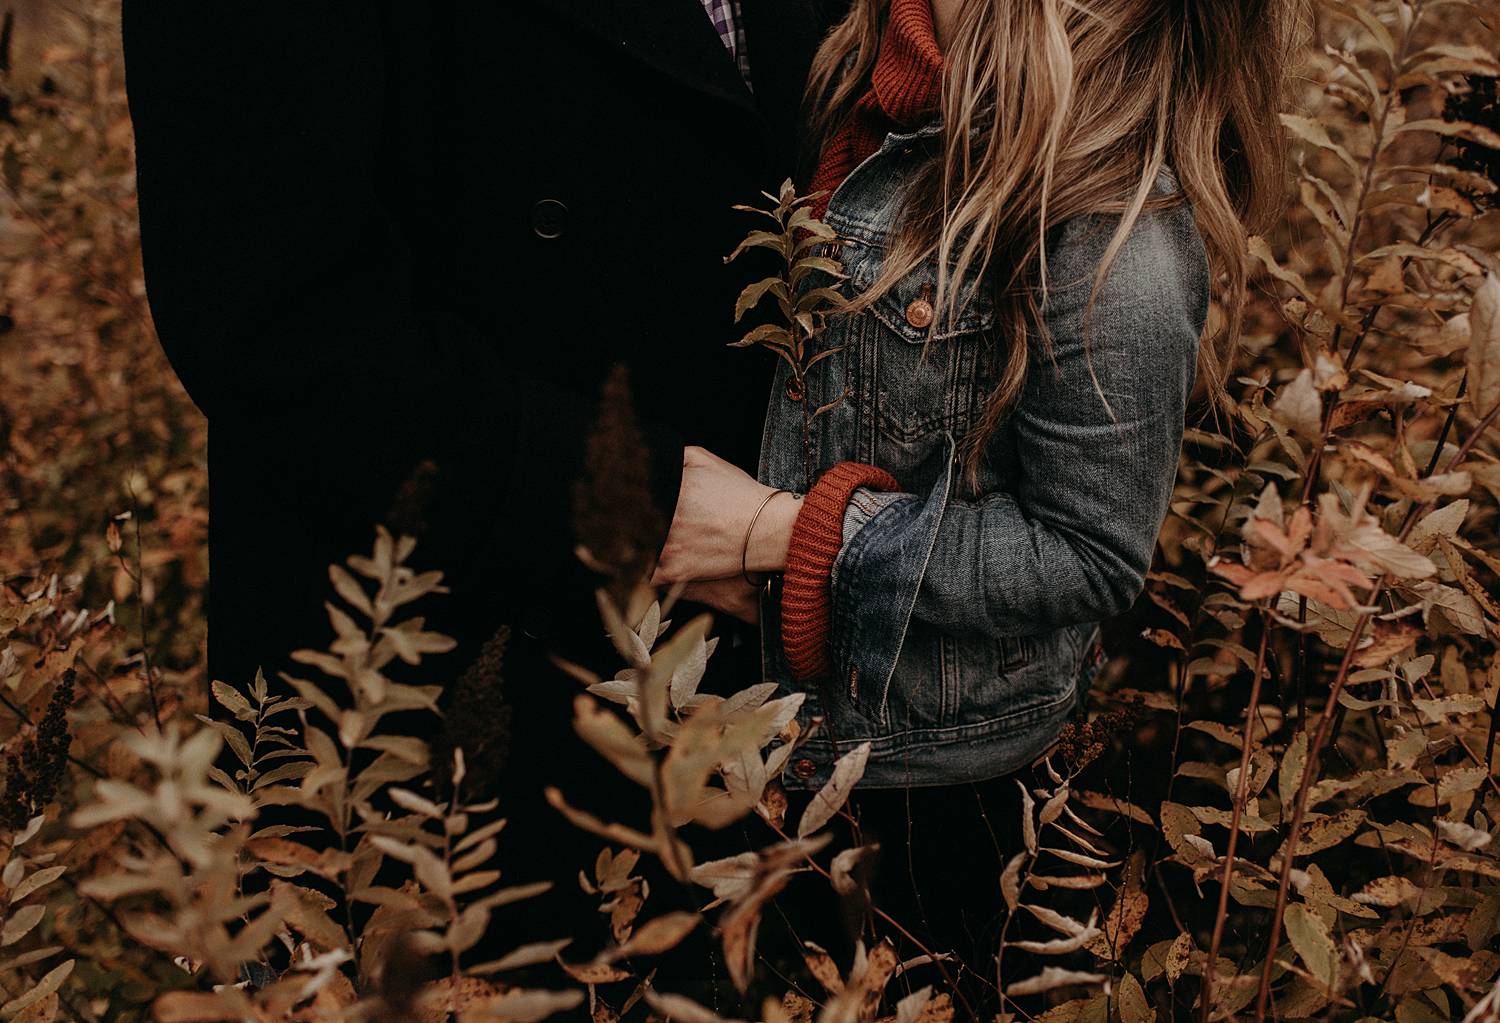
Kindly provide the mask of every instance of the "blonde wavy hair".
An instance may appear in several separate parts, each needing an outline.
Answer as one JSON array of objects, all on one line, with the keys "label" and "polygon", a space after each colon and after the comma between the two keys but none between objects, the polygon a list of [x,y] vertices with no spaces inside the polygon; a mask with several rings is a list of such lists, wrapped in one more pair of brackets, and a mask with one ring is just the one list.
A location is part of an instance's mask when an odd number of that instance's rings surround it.
[{"label": "blonde wavy hair", "polygon": [[[1094,280],[1095,295],[1141,212],[1150,205],[1190,201],[1216,279],[1223,326],[1204,333],[1198,371],[1218,403],[1237,335],[1245,297],[1247,232],[1263,230],[1279,210],[1285,186],[1283,135],[1278,121],[1289,59],[1308,22],[1303,0],[963,0],[944,50],[942,153],[911,184],[902,223],[881,276],[850,308],[864,308],[920,264],[936,256],[939,272],[934,303],[940,320],[957,312],[961,281],[984,280],[995,296],[997,321],[1006,340],[1000,376],[965,444],[969,472],[977,470],[985,442],[1020,397],[1032,339],[1047,343],[1042,321],[1049,229],[1083,213],[1118,213],[1121,219]],[[819,147],[867,88],[887,19],[889,0],[853,0],[851,9],[819,47],[806,90],[810,143]],[[1181,192],[1175,197],[1151,194],[1162,169],[1171,168]]]}]

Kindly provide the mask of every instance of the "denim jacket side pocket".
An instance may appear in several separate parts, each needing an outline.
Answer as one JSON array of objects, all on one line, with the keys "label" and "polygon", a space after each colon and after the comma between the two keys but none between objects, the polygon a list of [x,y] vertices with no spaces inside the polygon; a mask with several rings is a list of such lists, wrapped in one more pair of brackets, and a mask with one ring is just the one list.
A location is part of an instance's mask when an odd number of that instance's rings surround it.
[{"label": "denim jacket side pocket", "polygon": [[875,718],[885,724],[891,681],[908,632],[914,607],[935,546],[952,488],[955,465],[953,437],[945,435],[945,468],[926,497],[915,494],[877,494],[859,497],[846,512],[842,547],[833,566],[831,585],[834,666],[838,679],[847,687],[853,702],[876,708]]}]

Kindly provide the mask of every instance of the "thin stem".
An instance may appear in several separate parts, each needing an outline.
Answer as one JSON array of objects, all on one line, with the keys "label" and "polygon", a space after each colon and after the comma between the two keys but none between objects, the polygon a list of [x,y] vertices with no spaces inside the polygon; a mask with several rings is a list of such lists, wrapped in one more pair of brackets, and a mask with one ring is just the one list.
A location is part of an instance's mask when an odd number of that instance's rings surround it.
[{"label": "thin stem", "polygon": [[138,500],[132,484],[129,490],[132,507],[132,517],[135,535],[136,589],[139,611],[138,621],[142,655],[142,663],[145,670],[148,696],[153,720],[158,730],[162,727],[162,717],[156,682],[156,672],[151,657],[149,641],[149,614],[144,584],[144,563]]},{"label": "thin stem", "polygon": [[1456,420],[1458,409],[1466,391],[1468,374],[1466,369],[1462,376],[1452,404],[1449,409],[1438,437],[1437,437],[1432,455],[1420,478],[1428,478],[1435,472],[1440,460],[1441,455]]},{"label": "thin stem", "polygon": [[[449,1011],[457,1019],[459,1012],[459,996],[462,979],[461,954],[458,948],[450,948],[450,974]],[[451,881],[453,857],[452,839],[453,831],[447,824],[452,815],[451,811],[445,817],[443,824],[443,863]],[[446,899],[450,928],[457,925],[460,914],[457,900],[450,890]]]},{"label": "thin stem", "polygon": [[1254,745],[1254,716],[1259,703],[1262,681],[1265,674],[1268,642],[1271,631],[1266,608],[1263,604],[1260,610],[1261,633],[1252,683],[1247,705],[1236,792],[1233,802],[1231,821],[1213,930],[1201,986],[1200,1023],[1209,1023],[1212,1007],[1212,986],[1227,916],[1235,853],[1240,830],[1242,813],[1249,794],[1250,762]]}]

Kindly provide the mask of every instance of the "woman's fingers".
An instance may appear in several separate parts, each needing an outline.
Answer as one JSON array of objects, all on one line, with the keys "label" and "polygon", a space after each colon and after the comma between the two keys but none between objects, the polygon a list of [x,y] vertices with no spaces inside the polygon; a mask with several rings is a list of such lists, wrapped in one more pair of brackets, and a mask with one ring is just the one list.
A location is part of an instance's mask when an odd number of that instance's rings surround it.
[{"label": "woman's fingers", "polygon": [[749,586],[742,578],[732,578],[689,583],[682,592],[682,599],[702,604],[751,624],[756,624],[759,620],[758,588]]}]

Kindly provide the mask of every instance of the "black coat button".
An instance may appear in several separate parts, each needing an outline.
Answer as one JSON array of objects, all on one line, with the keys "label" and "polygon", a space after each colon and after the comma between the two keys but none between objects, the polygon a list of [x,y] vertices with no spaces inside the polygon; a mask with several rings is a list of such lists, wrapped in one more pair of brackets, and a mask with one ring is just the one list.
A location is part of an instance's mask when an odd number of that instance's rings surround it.
[{"label": "black coat button", "polygon": [[568,217],[568,209],[561,201],[554,199],[544,199],[535,203],[532,209],[532,225],[536,236],[545,239],[558,239],[564,234]]}]

